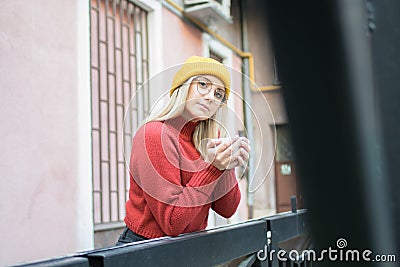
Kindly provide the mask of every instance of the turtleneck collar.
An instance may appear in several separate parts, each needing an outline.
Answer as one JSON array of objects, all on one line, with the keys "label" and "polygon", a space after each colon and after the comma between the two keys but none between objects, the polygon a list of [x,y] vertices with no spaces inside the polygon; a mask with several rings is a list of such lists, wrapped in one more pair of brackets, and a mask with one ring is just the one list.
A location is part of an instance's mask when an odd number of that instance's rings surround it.
[{"label": "turtleneck collar", "polygon": [[198,125],[198,122],[188,121],[184,118],[182,116],[178,116],[178,117],[170,119],[164,122],[172,126],[180,132],[181,137],[187,140],[192,140],[192,136],[196,126]]}]

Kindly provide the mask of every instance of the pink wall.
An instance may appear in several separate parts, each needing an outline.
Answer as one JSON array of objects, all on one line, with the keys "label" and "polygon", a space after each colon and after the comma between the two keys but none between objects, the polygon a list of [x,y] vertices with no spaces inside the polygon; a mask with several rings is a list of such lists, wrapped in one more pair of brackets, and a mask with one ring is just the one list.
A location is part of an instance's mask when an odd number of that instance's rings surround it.
[{"label": "pink wall", "polygon": [[177,64],[181,64],[184,60],[191,56],[195,55],[202,56],[202,43],[201,36],[202,32],[194,26],[184,22],[182,19],[164,7],[163,14],[163,44],[164,66],[169,67]]},{"label": "pink wall", "polygon": [[[63,255],[92,247],[90,196],[90,165],[90,119],[87,129],[84,125],[90,116],[89,87],[88,73],[82,66],[88,66],[88,33],[78,27],[86,27],[89,22],[80,16],[85,13],[87,19],[89,14],[87,1],[75,0],[65,0],[57,1],[47,0],[37,1],[7,0],[2,2],[0,13],[0,86],[1,90],[0,107],[0,169],[2,180],[0,192],[0,265],[4,265]],[[81,104],[87,101],[88,110]]]}]

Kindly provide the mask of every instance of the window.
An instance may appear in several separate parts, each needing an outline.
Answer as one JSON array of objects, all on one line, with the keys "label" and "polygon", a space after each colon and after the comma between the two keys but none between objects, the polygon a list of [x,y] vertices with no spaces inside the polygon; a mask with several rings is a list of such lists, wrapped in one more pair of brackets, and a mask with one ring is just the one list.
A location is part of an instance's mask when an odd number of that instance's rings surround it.
[{"label": "window", "polygon": [[217,61],[223,63],[223,57],[222,57],[218,54],[212,50],[210,48],[209,53],[209,57],[216,60]]},{"label": "window", "polygon": [[[125,164],[126,151],[130,151],[133,134],[149,110],[149,92],[145,90],[138,90],[149,77],[147,12],[130,1],[126,0],[91,0],[91,71],[92,107],[92,147],[93,189],[93,206],[95,230],[112,228],[121,226],[125,213],[125,208],[129,187],[129,172]],[[129,101],[135,96],[133,103]]]}]

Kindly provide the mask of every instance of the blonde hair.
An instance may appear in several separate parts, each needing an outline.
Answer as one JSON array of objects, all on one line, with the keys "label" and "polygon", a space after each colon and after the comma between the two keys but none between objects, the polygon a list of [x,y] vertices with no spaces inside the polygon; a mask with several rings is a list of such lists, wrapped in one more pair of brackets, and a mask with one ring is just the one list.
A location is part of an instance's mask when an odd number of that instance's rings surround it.
[{"label": "blonde hair", "polygon": [[[199,121],[193,133],[192,139],[195,147],[204,158],[206,154],[206,149],[207,139],[222,137],[226,137],[226,130],[221,123],[224,116],[224,110],[226,107],[226,103],[223,103],[218,109],[214,115],[208,119]],[[173,92],[167,105],[158,112],[153,110],[150,114],[146,122],[155,121],[164,121],[170,119],[175,118],[182,114],[185,108],[186,101],[191,83],[195,77],[191,77],[184,83]]]}]

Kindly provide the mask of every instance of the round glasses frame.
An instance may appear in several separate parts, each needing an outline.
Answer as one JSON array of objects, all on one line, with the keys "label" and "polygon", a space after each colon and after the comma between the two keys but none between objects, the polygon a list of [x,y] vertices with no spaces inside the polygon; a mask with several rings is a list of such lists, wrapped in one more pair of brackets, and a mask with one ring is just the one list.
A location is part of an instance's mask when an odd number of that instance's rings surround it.
[{"label": "round glasses frame", "polygon": [[[209,94],[209,93],[212,89],[214,84],[208,79],[205,77],[200,76],[198,77],[197,77],[192,81],[196,83],[196,88],[199,94],[204,95]],[[225,103],[226,101],[226,93],[225,89],[217,88],[216,88],[214,92],[214,97],[218,102],[219,100],[218,104],[221,105]]]}]

